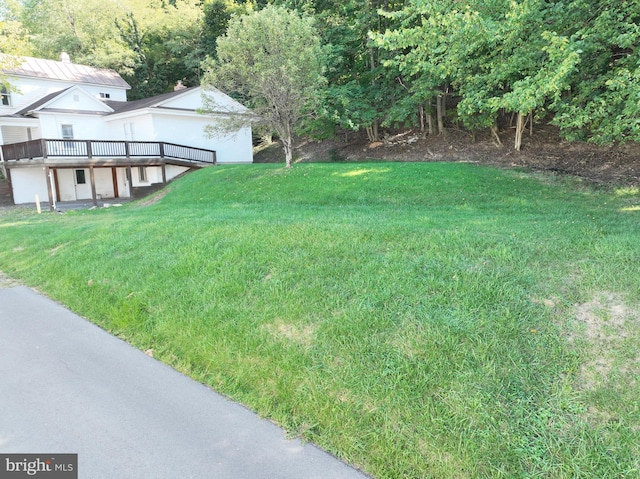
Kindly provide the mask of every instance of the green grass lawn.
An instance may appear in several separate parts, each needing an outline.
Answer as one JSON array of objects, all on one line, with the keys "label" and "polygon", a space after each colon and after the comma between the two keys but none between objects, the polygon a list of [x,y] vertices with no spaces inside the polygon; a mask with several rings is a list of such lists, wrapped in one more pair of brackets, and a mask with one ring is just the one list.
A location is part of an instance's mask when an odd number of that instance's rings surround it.
[{"label": "green grass lawn", "polygon": [[461,164],[365,163],[357,164],[305,164],[287,170],[278,165],[226,166],[201,170],[170,185],[168,194],[149,207],[137,202],[120,208],[42,215],[26,210],[0,211],[0,270],[31,285],[142,349],[282,425],[292,434],[316,443],[377,478],[624,478],[640,477],[640,191],[630,188],[596,190],[571,180]]}]

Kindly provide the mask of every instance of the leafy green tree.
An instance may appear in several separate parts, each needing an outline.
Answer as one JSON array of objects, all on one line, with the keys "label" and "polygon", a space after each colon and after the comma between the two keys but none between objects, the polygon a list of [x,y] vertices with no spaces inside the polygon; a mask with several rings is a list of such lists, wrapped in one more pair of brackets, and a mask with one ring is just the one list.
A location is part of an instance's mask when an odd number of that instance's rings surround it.
[{"label": "leafy green tree", "polygon": [[121,15],[121,5],[114,0],[25,0],[22,15],[23,25],[30,31],[35,54],[45,58],[58,58],[61,52],[68,52],[74,62],[88,64],[95,66],[118,68],[130,60],[126,47],[120,40],[115,30],[114,19]]},{"label": "leafy green tree", "polygon": [[586,140],[601,144],[622,143],[629,141],[640,141],[640,51],[637,47],[640,43],[640,4],[637,0],[614,1],[610,0],[600,0],[589,2],[573,0],[564,8],[564,23],[575,49],[581,56],[580,66],[571,76],[571,89],[555,106],[556,114],[553,121],[561,128],[566,137],[572,140]]},{"label": "leafy green tree", "polygon": [[187,85],[199,84],[201,74],[200,65],[206,56],[202,48],[203,11],[197,0],[177,0],[164,5],[143,4],[137,5],[131,4],[129,9],[116,23],[119,35],[132,54],[133,61],[130,69],[126,71],[124,76],[133,87],[129,97],[133,99],[143,98],[170,91],[179,79]]},{"label": "leafy green tree", "polygon": [[0,54],[4,54],[2,60],[5,64],[13,62],[7,56],[12,56],[29,55],[31,52],[31,46],[29,41],[28,32],[22,23],[20,18],[20,14],[22,10],[22,4],[16,0],[0,0]]},{"label": "leafy green tree", "polygon": [[548,28],[554,27],[557,16],[555,6],[541,0],[526,0],[519,2],[500,0],[475,0],[452,3],[441,0],[422,1],[412,0],[410,5],[394,16],[400,20],[402,27],[377,36],[376,40],[382,47],[395,52],[395,58],[390,62],[398,66],[403,74],[416,78],[416,94],[425,96],[434,91],[437,84],[450,84],[460,98],[457,108],[458,118],[470,129],[490,127],[498,141],[497,120],[500,111],[517,114],[515,149],[520,149],[526,118],[558,101],[564,92],[570,88],[570,79],[580,59],[569,39]]},{"label": "leafy green tree", "polygon": [[[202,83],[207,87],[220,89],[229,93],[245,103],[253,113],[249,115],[228,115],[227,121],[214,124],[212,128],[225,131],[234,130],[241,124],[256,122],[262,123],[275,130],[283,144],[286,166],[291,168],[294,132],[301,126],[303,118],[314,111],[317,103],[319,90],[324,82],[323,72],[324,66],[320,39],[312,18],[278,6],[267,6],[264,10],[230,19],[227,33],[217,40],[217,59],[210,61]],[[217,112],[223,111],[225,106],[213,103],[210,97],[205,110]]]},{"label": "leafy green tree", "polygon": [[325,93],[324,110],[325,116],[339,127],[354,130],[366,129],[370,141],[379,141],[379,127],[398,119],[388,114],[396,103],[405,96],[402,85],[397,81],[398,75],[397,69],[386,67],[384,62],[389,55],[370,39],[369,33],[390,28],[391,20],[387,17],[380,15],[380,9],[397,10],[405,3],[401,0],[368,0],[364,1],[350,0],[318,0],[314,5],[324,43],[330,45],[327,75],[328,87]]},{"label": "leafy green tree", "polygon": [[201,48],[205,55],[216,57],[217,39],[226,33],[229,21],[233,15],[241,15],[250,13],[253,9],[253,3],[249,2],[237,2],[233,0],[206,0],[202,3],[203,15],[204,15]]}]

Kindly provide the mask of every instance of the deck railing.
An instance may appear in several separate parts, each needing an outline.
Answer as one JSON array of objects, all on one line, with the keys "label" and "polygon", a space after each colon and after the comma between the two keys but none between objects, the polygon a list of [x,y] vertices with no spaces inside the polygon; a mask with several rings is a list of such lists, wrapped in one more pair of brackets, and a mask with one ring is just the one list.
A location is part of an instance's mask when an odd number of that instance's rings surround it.
[{"label": "deck railing", "polygon": [[2,145],[3,160],[7,161],[58,158],[85,158],[90,159],[99,158],[120,159],[139,158],[162,159],[172,159],[198,163],[216,164],[216,151],[164,142],[106,140],[93,140],[39,139],[25,142]]}]

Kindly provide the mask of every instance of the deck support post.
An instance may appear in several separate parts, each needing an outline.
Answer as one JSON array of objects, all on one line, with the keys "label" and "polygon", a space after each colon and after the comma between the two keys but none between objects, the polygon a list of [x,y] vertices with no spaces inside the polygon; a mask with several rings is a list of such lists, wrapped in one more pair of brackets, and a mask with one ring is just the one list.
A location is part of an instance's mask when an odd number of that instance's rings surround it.
[{"label": "deck support post", "polygon": [[91,166],[89,167],[90,173],[90,177],[92,196],[93,205],[98,207],[97,198],[95,180],[95,175],[94,168],[95,167]]},{"label": "deck support post", "polygon": [[15,198],[14,191],[11,178],[11,169],[7,167],[6,172],[6,178],[10,187],[10,192],[12,204],[15,204]]},{"label": "deck support post", "polygon": [[129,196],[130,200],[133,200],[133,196],[132,175],[132,170],[131,165],[127,165],[126,170],[126,176],[129,187]]}]

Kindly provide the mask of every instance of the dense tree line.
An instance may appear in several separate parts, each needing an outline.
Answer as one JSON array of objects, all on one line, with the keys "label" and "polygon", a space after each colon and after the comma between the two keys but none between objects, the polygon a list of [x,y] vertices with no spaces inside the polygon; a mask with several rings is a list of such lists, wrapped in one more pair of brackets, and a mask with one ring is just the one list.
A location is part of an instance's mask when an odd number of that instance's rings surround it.
[{"label": "dense tree line", "polygon": [[0,51],[54,58],[66,50],[76,62],[117,69],[132,85],[131,99],[169,91],[178,79],[189,85],[199,84],[211,59],[217,57],[217,39],[226,33],[230,17],[258,11],[271,4],[297,11],[303,17],[312,18],[323,49],[326,82],[318,90],[312,113],[302,117],[305,131],[329,137],[339,129],[366,131],[371,141],[379,140],[380,128],[411,125],[427,133],[445,133],[448,125],[455,124],[473,131],[489,129],[498,143],[504,126],[516,128],[515,148],[519,148],[523,134],[542,118],[554,122],[567,138],[606,143],[640,140],[640,59],[637,47],[640,39],[640,0],[336,0],[0,0]]}]

